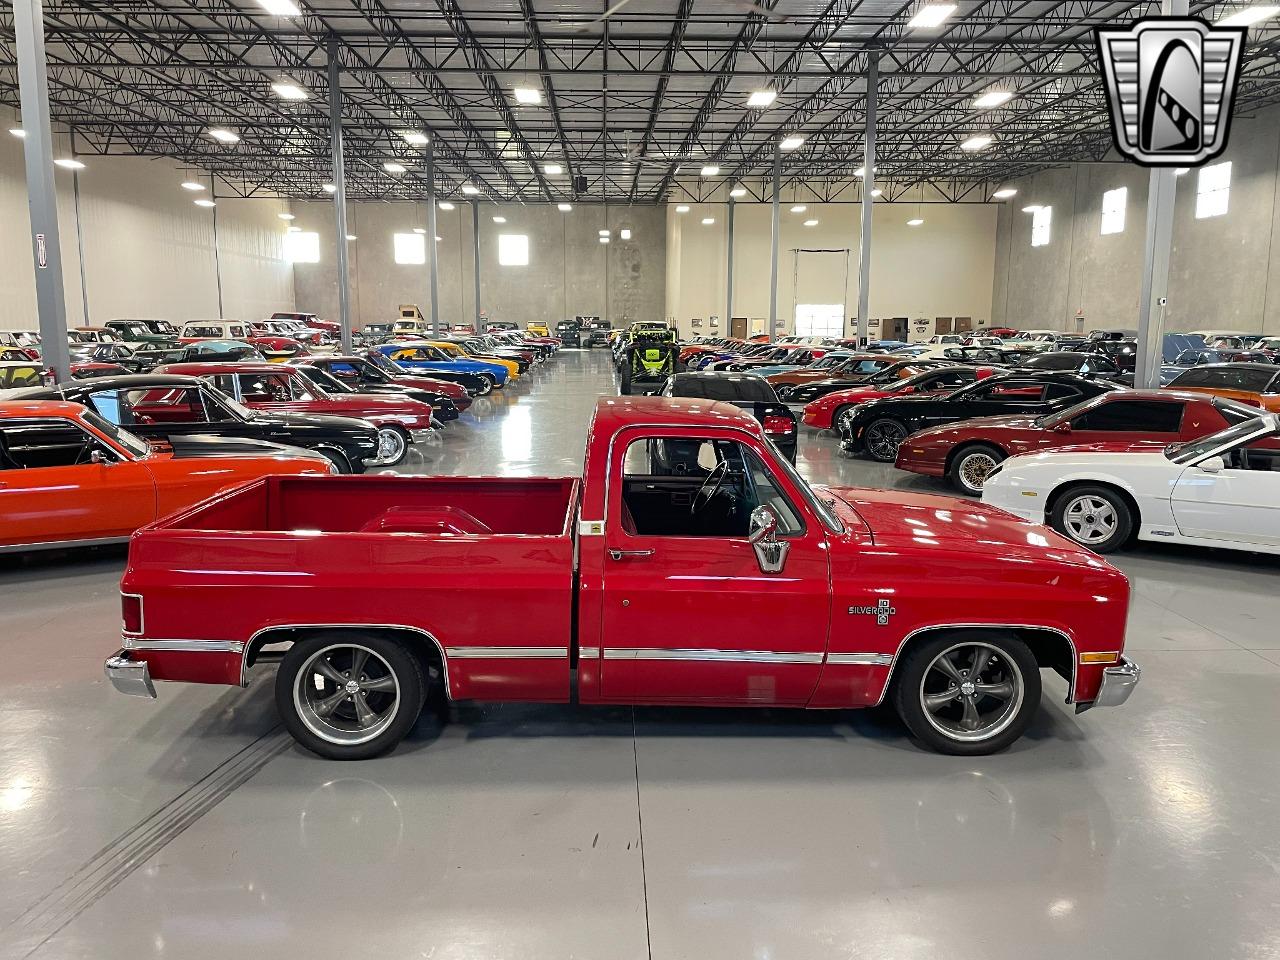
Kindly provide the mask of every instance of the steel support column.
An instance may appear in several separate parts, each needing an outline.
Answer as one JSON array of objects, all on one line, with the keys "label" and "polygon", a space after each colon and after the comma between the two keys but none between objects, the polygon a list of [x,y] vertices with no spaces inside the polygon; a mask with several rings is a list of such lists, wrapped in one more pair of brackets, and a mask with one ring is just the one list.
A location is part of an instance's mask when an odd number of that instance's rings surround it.
[{"label": "steel support column", "polygon": [[770,283],[770,307],[768,332],[771,340],[776,339],[777,331],[778,260],[779,256],[780,228],[781,149],[775,142],[772,172],[771,268]]},{"label": "steel support column", "polygon": [[868,338],[868,328],[873,216],[876,152],[876,123],[878,92],[878,52],[872,52],[869,57],[867,79],[866,108],[861,205],[861,224],[859,254],[857,325],[856,335],[859,346],[865,346]]},{"label": "steel support column", "polygon": [[53,370],[58,381],[70,379],[68,339],[52,146],[42,0],[13,0],[14,28],[24,139],[25,166],[36,285],[38,321],[45,366]]},{"label": "steel support column", "polygon": [[[1172,168],[1152,168],[1149,173],[1144,261],[1139,306],[1136,360],[1134,386],[1141,388],[1156,388],[1160,386],[1159,373],[1163,352],[1163,338],[1172,242],[1173,217],[1176,194],[1176,176]],[[1161,11],[1164,16],[1187,16],[1189,0],[1162,0]]]},{"label": "steel support column", "polygon": [[731,196],[728,201],[726,226],[727,234],[726,266],[727,278],[726,282],[725,321],[723,329],[725,335],[732,336],[733,297],[734,272],[734,233],[735,199]]},{"label": "steel support column", "polygon": [[475,329],[477,334],[484,333],[484,328],[482,323],[480,263],[479,224],[479,200],[472,201],[473,265],[474,297]]},{"label": "steel support column", "polygon": [[426,247],[429,259],[430,307],[430,319],[433,336],[438,339],[441,335],[438,296],[438,245],[435,240],[437,227],[435,186],[434,181],[434,137],[428,144],[426,150],[426,188],[428,209]]},{"label": "steel support column", "polygon": [[343,353],[350,354],[353,348],[349,277],[349,247],[346,211],[346,187],[342,122],[342,109],[343,101],[337,38],[330,36],[327,45],[327,71],[330,119],[330,137],[333,171],[337,269],[340,333]]}]

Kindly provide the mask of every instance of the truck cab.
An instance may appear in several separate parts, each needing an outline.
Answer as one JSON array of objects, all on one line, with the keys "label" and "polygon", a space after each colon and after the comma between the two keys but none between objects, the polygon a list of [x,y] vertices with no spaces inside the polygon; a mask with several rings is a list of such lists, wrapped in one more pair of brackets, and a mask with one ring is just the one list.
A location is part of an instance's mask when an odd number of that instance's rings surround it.
[{"label": "truck cab", "polygon": [[[244,684],[255,667],[277,662],[276,694],[283,722],[300,743],[326,757],[356,759],[385,753],[405,735],[428,699],[847,709],[891,702],[917,741],[940,752],[973,756],[1003,749],[1023,733],[1039,703],[1041,667],[1057,671],[1076,710],[1122,703],[1138,680],[1138,669],[1122,655],[1129,582],[1105,561],[1041,526],[971,501],[895,491],[811,487],[767,438],[759,423],[735,407],[707,400],[627,397],[601,399],[590,429],[582,478],[275,477],[243,485],[137,533],[122,583],[124,640],[106,671],[119,690],[154,697],[154,680]],[[290,603],[278,602],[283,579],[290,583]],[[375,583],[380,601],[372,611],[368,590]]]}]

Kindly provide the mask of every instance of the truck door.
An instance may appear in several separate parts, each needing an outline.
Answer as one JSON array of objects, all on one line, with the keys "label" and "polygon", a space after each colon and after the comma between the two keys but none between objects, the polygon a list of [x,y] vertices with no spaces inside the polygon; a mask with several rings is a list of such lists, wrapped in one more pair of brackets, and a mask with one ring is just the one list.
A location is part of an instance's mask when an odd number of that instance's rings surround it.
[{"label": "truck door", "polygon": [[[829,569],[825,531],[787,479],[779,475],[763,445],[739,431],[639,429],[620,432],[611,449],[606,510],[600,677],[602,699],[627,702],[715,702],[801,704],[808,700],[823,664],[829,627]],[[778,519],[777,539],[787,544],[781,570],[766,573],[748,536],[753,509],[767,506]]]}]

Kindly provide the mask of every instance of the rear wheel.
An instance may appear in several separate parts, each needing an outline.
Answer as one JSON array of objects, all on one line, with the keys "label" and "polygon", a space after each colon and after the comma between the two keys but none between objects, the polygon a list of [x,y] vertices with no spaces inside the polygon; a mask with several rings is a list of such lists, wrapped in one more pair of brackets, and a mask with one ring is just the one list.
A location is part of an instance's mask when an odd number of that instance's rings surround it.
[{"label": "rear wheel", "polygon": [[873,421],[865,428],[863,436],[863,448],[871,458],[880,462],[893,462],[896,458],[898,446],[909,435],[906,426],[893,418],[882,418]]},{"label": "rear wheel", "polygon": [[480,374],[481,387],[478,395],[484,396],[492,392],[496,384],[496,378],[488,374]]},{"label": "rear wheel", "polygon": [[1127,501],[1113,490],[1098,486],[1078,486],[1068,490],[1057,498],[1050,513],[1050,525],[1060,533],[1077,543],[1101,554],[1115,551],[1127,542],[1132,532],[1135,518]]},{"label": "rear wheel", "polygon": [[922,744],[941,753],[965,756],[988,755],[1005,749],[1024,733],[1039,705],[1041,686],[1038,664],[1029,647],[1016,637],[998,633],[968,631],[943,635],[914,647],[901,661],[892,692],[894,707],[913,736]]},{"label": "rear wheel", "polygon": [[1003,452],[992,446],[981,444],[964,447],[954,458],[949,471],[949,478],[954,486],[971,495],[980,495],[984,484],[988,476],[1005,457]]},{"label": "rear wheel", "polygon": [[381,636],[335,632],[298,641],[287,652],[278,671],[275,686],[276,703],[284,725],[301,745],[325,758],[343,760],[372,758],[391,750],[411,729],[423,707],[426,687],[420,663],[401,643]]}]

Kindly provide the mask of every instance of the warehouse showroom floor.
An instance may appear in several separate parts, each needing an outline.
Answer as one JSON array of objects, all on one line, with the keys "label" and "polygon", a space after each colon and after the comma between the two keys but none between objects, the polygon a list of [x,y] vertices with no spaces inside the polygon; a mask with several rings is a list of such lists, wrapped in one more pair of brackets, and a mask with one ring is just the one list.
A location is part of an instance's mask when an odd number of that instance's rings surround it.
[{"label": "warehouse showroom floor", "polygon": [[[118,596],[124,549],[50,553],[0,560],[0,878],[0,956],[23,958],[171,957],[622,958],[1074,958],[1083,956],[1257,958],[1280,956],[1280,800],[1280,635],[1274,625],[1277,562],[1251,555],[1143,546],[1116,559],[1134,585],[1127,644],[1145,679],[1124,709],[1072,714],[1061,682],[1050,676],[1029,734],[1003,754],[969,760],[917,748],[890,714],[457,704],[446,721],[426,715],[396,751],[356,765],[322,760],[294,745],[277,721],[268,669],[258,670],[247,690],[160,684],[158,701],[116,695],[102,676],[102,658],[118,645]],[[535,382],[479,403],[406,469],[435,474],[569,475],[579,471],[586,423],[598,396],[617,393],[606,351],[564,351]],[[829,434],[801,437],[800,470],[817,482],[937,489],[932,482],[839,456]]]}]

